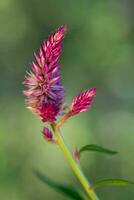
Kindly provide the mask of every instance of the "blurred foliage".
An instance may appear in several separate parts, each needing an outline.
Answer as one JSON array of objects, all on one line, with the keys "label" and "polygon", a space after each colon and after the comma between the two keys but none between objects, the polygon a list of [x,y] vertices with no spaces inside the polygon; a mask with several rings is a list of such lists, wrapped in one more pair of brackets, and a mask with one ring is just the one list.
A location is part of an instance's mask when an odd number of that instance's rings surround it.
[{"label": "blurred foliage", "polygon": [[[133,22],[134,14],[133,10],[134,4],[134,0],[103,0],[99,1],[83,0],[56,0],[38,0],[0,0],[0,23],[1,27],[0,36],[0,65],[1,69],[0,78],[0,99],[1,103],[0,110],[1,115],[0,122],[0,198],[4,200],[35,200],[50,199],[67,200],[68,198],[62,196],[43,184],[35,178],[32,172],[32,168],[35,167],[43,172],[53,179],[68,184],[78,186],[79,184],[63,155],[55,145],[48,144],[42,139],[41,132],[43,124],[25,108],[22,93],[23,87],[21,83],[23,79],[25,72],[28,68],[33,58],[33,52],[38,50],[40,44],[54,29],[63,24],[67,24],[68,28],[68,33],[65,39],[61,61],[62,65],[62,76],[66,91],[67,101],[69,103],[76,93],[89,87],[97,86],[97,95],[93,107],[90,112],[79,115],[68,122],[63,129],[64,134],[67,141],[71,148],[77,146],[78,148],[89,143],[93,143],[113,149],[115,149],[120,152],[116,157],[107,157],[102,155],[85,153],[82,157],[81,164],[87,176],[94,182],[101,179],[114,178],[124,178],[133,181],[134,177],[133,169],[134,165],[133,159],[134,151],[134,108],[133,104],[134,100],[134,80],[133,76],[134,72],[134,58],[133,54],[134,50],[134,26]],[[98,189],[99,199],[120,200],[132,200],[134,197],[134,191],[132,187],[120,188],[107,188]]]},{"label": "blurred foliage", "polygon": [[36,176],[38,178],[44,183],[48,185],[48,186],[52,188],[58,192],[59,192],[70,198],[68,199],[77,200],[85,200],[85,197],[79,193],[78,189],[76,190],[73,186],[69,186],[61,184],[62,183],[55,182],[52,180],[51,180],[43,174],[36,170],[33,171],[33,172]]}]

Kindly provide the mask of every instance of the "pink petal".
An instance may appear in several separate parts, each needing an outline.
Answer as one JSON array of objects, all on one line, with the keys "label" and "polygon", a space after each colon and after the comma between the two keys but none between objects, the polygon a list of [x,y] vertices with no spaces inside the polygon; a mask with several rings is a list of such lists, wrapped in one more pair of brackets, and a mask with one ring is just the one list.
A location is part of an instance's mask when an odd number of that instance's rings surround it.
[{"label": "pink petal", "polygon": [[40,58],[38,56],[34,51],[34,56],[36,61],[39,66],[41,66]]}]

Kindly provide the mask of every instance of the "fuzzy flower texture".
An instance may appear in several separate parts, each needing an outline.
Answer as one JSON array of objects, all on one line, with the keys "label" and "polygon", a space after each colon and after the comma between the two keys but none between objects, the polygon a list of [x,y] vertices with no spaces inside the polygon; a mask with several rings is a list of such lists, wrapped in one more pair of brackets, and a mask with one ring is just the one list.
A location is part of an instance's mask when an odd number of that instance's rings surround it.
[{"label": "fuzzy flower texture", "polygon": [[[26,97],[26,102],[27,106],[30,110],[41,118],[43,122],[54,123],[57,117],[62,114],[65,109],[65,95],[64,88],[61,82],[60,69],[61,67],[59,63],[59,60],[61,52],[63,40],[67,29],[66,26],[61,26],[54,32],[49,36],[47,40],[42,43],[39,50],[39,54],[34,53],[34,60],[31,65],[31,71],[26,73],[23,83],[27,88],[23,93]],[[92,88],[84,91],[77,95],[73,100],[67,112],[62,118],[68,118],[77,114],[81,112],[87,111],[91,106],[91,104],[96,93],[96,88]],[[44,129],[44,133],[46,130],[48,135],[48,130]]]}]

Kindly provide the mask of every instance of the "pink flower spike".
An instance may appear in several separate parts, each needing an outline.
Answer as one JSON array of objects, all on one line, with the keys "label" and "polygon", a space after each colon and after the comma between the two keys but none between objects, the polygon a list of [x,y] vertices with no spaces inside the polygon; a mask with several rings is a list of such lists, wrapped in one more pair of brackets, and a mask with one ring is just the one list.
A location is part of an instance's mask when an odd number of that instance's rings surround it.
[{"label": "pink flower spike", "polygon": [[53,139],[53,134],[52,133],[48,128],[44,127],[42,132],[45,139],[49,141],[52,141]]},{"label": "pink flower spike", "polygon": [[92,88],[87,90],[83,92],[82,92],[75,97],[72,102],[70,108],[70,114],[71,116],[79,114],[80,112],[84,112],[88,110],[90,108],[93,101],[93,99],[96,94],[96,88]]},{"label": "pink flower spike", "polygon": [[23,83],[26,87],[26,89],[23,93],[26,97],[26,102],[27,106],[30,110],[41,118],[43,122],[54,122],[56,119],[56,117],[61,114],[64,108],[63,105],[65,105],[65,95],[64,88],[61,82],[60,70],[60,66],[58,62],[59,60],[62,48],[62,45],[66,30],[66,26],[61,26],[54,32],[41,44],[38,54],[34,52],[34,58],[35,58],[30,67],[31,70],[26,75],[24,79]]}]

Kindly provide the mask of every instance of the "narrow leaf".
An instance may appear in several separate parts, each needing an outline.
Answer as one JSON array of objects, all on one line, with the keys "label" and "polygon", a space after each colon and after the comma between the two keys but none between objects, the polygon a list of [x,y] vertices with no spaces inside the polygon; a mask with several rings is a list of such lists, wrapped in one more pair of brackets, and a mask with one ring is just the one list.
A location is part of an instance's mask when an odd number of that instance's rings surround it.
[{"label": "narrow leaf", "polygon": [[84,146],[79,150],[79,154],[80,154],[85,151],[96,151],[100,153],[105,153],[106,154],[113,155],[118,153],[119,152],[108,149],[102,147],[94,144],[90,144],[85,146]]},{"label": "narrow leaf", "polygon": [[133,185],[134,183],[134,182],[132,182],[127,180],[117,179],[108,179],[106,180],[102,180],[98,182],[97,181],[94,185],[93,183],[93,188],[95,189],[99,187],[106,186],[122,186]]},{"label": "narrow leaf", "polygon": [[52,188],[58,191],[74,200],[83,200],[83,198],[78,191],[77,191],[73,188],[72,187],[63,185],[52,180],[47,177],[38,171],[36,170],[33,171],[36,176],[43,182]]}]

